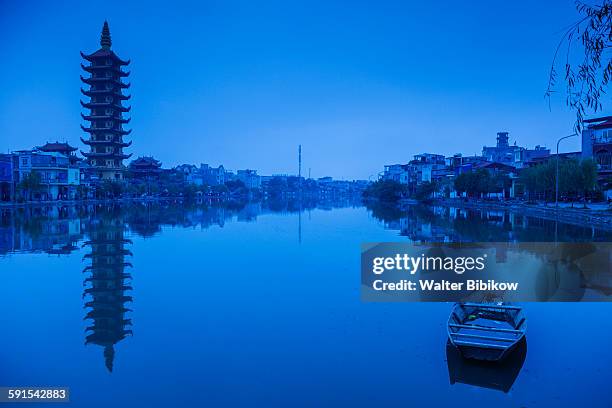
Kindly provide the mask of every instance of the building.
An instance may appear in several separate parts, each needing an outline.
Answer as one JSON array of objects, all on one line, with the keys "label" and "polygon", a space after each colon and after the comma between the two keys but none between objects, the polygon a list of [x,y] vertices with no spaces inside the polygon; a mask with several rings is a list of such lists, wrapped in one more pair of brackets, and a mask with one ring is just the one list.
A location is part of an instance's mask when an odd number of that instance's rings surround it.
[{"label": "building", "polygon": [[85,115],[81,114],[83,119],[89,122],[89,126],[80,126],[89,136],[85,139],[81,138],[82,142],[90,148],[89,152],[80,151],[86,158],[94,177],[101,180],[122,180],[126,169],[122,161],[132,156],[124,154],[123,150],[132,144],[124,142],[123,137],[130,134],[131,130],[125,130],[123,126],[128,123],[131,119],[124,119],[122,114],[130,111],[131,107],[123,107],[122,102],[131,98],[122,94],[124,89],[129,88],[129,83],[125,83],[120,79],[128,76],[129,72],[122,71],[122,67],[128,65],[129,61],[120,59],[111,49],[111,38],[108,25],[105,20],[100,41],[101,48],[92,54],[80,54],[89,64],[81,66],[90,76],[80,78],[90,89],[80,91],[89,99],[88,103],[81,101],[81,105],[90,112]]},{"label": "building", "polygon": [[393,164],[391,165],[385,165],[383,174],[382,179],[386,181],[394,181],[401,184],[408,184],[409,180],[409,166],[400,164]]},{"label": "building", "polygon": [[12,201],[14,196],[14,178],[13,163],[13,159],[12,155],[8,154],[0,154],[0,201]]},{"label": "building", "polygon": [[247,170],[237,170],[237,179],[242,182],[243,182],[246,187],[250,189],[257,189],[261,188],[261,177],[257,175],[257,171],[255,170],[245,169]]},{"label": "building", "polygon": [[497,142],[495,147],[483,146],[482,155],[486,161],[508,164],[516,163],[520,161],[520,147],[515,144],[512,146],[509,145],[509,132],[497,132]]},{"label": "building", "polygon": [[[531,167],[549,162],[551,160],[557,160],[557,154],[550,154],[550,155],[539,157],[534,158],[527,162],[525,162],[523,167]],[[568,152],[564,153],[559,153],[558,156],[559,160],[576,160],[580,161],[582,158],[582,152]]]},{"label": "building", "polygon": [[446,168],[446,158],[442,155],[427,153],[414,155],[414,159],[409,164],[409,184],[416,186],[425,183],[433,182],[433,174],[438,170],[442,170]]},{"label": "building", "polygon": [[37,176],[39,183],[33,190],[27,192],[28,197],[23,197],[35,200],[53,200],[72,199],[76,198],[77,191],[77,187],[80,183],[80,172],[78,167],[70,165],[70,159],[63,154],[55,152],[46,153],[35,149],[29,150],[16,151],[12,153],[13,161],[13,182],[17,184],[25,180],[29,175],[33,173]]},{"label": "building", "polygon": [[524,167],[528,162],[538,158],[544,157],[550,155],[550,150],[542,146],[537,145],[534,149],[529,149],[516,145],[516,141],[513,145],[509,145],[509,132],[497,132],[497,143],[495,147],[491,147],[483,146],[482,155],[485,161],[506,164],[518,168]]},{"label": "building", "polygon": [[455,169],[466,164],[482,162],[486,161],[484,157],[476,155],[470,156],[463,156],[460,152],[452,156],[445,159],[447,168],[448,167],[451,169]]},{"label": "building", "polygon": [[133,178],[137,180],[149,181],[158,180],[161,173],[161,167],[162,163],[150,156],[144,156],[132,161],[129,166],[129,170]]},{"label": "building", "polygon": [[202,186],[204,183],[204,178],[201,169],[198,169],[197,166],[190,164],[183,164],[173,168],[174,172],[178,174],[182,178],[182,182],[199,186]]},{"label": "building", "polygon": [[551,150],[539,145],[535,145],[535,149],[528,149],[524,148],[521,152],[521,160],[517,167],[524,167],[529,166],[530,162],[537,161],[550,156],[550,151]]},{"label": "building", "polygon": [[223,185],[225,182],[225,168],[221,165],[216,168],[210,167],[206,164],[202,164],[201,169],[203,173],[205,183],[211,186],[219,185]]},{"label": "building", "polygon": [[582,132],[582,159],[592,159],[597,163],[598,171],[598,183],[606,193],[606,197],[612,198],[612,116],[604,116],[606,117],[595,118],[583,121],[586,126]]},{"label": "building", "polygon": [[78,158],[75,153],[78,149],[69,145],[68,143],[61,143],[56,141],[55,143],[48,142],[42,146],[35,147],[35,151],[36,150],[47,153],[58,153],[63,155],[68,158],[71,165],[76,165],[81,159]]}]

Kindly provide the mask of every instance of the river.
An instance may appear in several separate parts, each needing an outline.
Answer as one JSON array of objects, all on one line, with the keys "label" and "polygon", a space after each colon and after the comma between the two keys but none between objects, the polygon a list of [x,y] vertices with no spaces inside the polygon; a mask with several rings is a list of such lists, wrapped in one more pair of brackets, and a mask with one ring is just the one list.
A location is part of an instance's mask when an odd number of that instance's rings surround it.
[{"label": "river", "polygon": [[362,406],[473,406],[522,407],[609,406],[608,381],[612,374],[612,326],[609,322],[612,306],[607,303],[525,303],[528,325],[527,344],[522,357],[513,367],[466,367],[446,352],[446,323],[451,305],[447,303],[364,303],[360,301],[360,243],[382,241],[588,241],[611,241],[611,233],[508,213],[419,207],[403,211],[344,203],[259,203],[224,205],[161,203],[1,209],[0,216],[0,386],[68,386],[73,407],[144,406]]}]

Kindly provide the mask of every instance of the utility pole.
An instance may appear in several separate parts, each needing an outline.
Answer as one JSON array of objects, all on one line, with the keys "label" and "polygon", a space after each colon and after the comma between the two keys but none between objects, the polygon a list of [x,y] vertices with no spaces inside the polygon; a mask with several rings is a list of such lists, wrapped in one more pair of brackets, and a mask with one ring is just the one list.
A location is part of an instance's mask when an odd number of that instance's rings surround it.
[{"label": "utility pole", "polygon": [[301,143],[298,148],[298,168],[299,166],[298,173],[298,177],[301,178],[301,167],[302,163],[301,154]]},{"label": "utility pole", "polygon": [[302,164],[301,149],[301,143],[298,148],[298,171],[299,193],[299,201],[298,224],[298,241],[301,245],[302,237],[301,238],[302,233],[301,217],[302,209],[302,189],[301,168]]},{"label": "utility pole", "polygon": [[302,179],[301,175],[302,159],[302,152],[301,143],[298,147],[298,183],[300,199],[301,199],[302,189]]}]

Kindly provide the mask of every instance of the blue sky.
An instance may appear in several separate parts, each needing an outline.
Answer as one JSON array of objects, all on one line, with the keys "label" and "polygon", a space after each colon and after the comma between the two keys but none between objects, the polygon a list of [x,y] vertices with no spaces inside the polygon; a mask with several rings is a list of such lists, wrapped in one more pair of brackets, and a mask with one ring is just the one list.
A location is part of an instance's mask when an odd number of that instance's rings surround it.
[{"label": "blue sky", "polygon": [[[313,177],[366,178],[381,171],[384,164],[406,162],[415,154],[424,152],[472,154],[495,142],[496,131],[510,131],[510,141],[530,147],[539,144],[553,148],[558,137],[571,133],[575,115],[564,106],[564,99],[560,94],[549,109],[544,96],[552,54],[564,28],[578,17],[572,1],[505,1],[295,2],[279,1],[253,2],[141,2],[103,1],[23,2],[0,0],[0,37],[3,43],[0,70],[0,151],[28,148],[48,141],[66,141],[85,150],[80,141],[80,50],[91,53],[99,48],[99,36],[104,19],[108,19],[116,54],[131,61],[132,146],[128,150],[135,155],[153,155],[168,166],[184,163],[224,164],[228,169],[255,168],[262,174],[297,173],[297,145],[303,145],[303,174],[311,168]],[[578,138],[564,142],[562,150],[579,150]]]}]

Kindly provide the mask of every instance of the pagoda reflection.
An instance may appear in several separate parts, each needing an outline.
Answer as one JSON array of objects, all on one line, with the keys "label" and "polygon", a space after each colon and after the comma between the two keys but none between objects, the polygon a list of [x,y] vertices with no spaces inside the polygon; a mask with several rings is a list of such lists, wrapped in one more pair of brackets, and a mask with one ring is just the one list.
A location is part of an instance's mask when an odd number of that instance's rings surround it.
[{"label": "pagoda reflection", "polygon": [[125,271],[127,267],[133,266],[125,259],[133,254],[125,246],[131,244],[130,240],[124,238],[124,221],[121,208],[112,208],[92,218],[89,227],[89,240],[82,245],[90,248],[91,252],[83,257],[91,263],[83,270],[87,275],[84,281],[85,290],[82,297],[88,298],[85,304],[87,311],[85,318],[91,323],[86,329],[87,334],[85,344],[95,344],[103,347],[105,363],[108,370],[112,373],[115,353],[115,345],[127,336],[132,334],[132,321],[126,315],[130,310],[125,305],[133,300],[127,293],[132,289],[128,283],[131,279],[131,275]]}]

